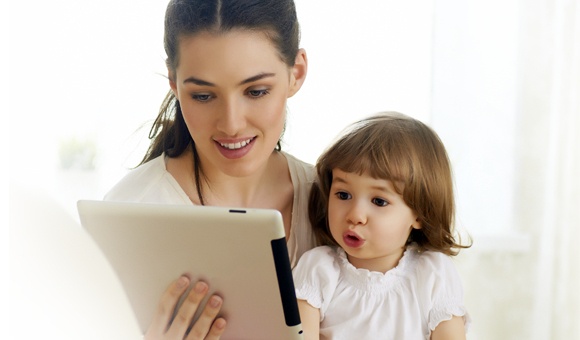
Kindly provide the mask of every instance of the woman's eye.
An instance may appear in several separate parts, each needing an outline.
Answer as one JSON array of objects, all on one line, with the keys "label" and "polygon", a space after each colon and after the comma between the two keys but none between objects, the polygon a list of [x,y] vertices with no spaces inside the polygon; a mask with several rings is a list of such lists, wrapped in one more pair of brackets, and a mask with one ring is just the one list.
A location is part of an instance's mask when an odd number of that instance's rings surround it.
[{"label": "woman's eye", "polygon": [[337,192],[336,195],[340,200],[346,200],[351,198],[351,195],[345,192]]},{"label": "woman's eye", "polygon": [[197,101],[202,102],[207,102],[212,99],[210,98],[213,97],[209,94],[194,94],[196,95],[192,95],[192,98]]},{"label": "woman's eye", "polygon": [[247,92],[250,97],[253,98],[259,98],[264,96],[269,93],[267,89],[266,91],[265,89],[263,90],[251,90]]},{"label": "woman's eye", "polygon": [[373,198],[372,201],[372,203],[378,206],[385,206],[389,204],[387,201],[381,198]]}]

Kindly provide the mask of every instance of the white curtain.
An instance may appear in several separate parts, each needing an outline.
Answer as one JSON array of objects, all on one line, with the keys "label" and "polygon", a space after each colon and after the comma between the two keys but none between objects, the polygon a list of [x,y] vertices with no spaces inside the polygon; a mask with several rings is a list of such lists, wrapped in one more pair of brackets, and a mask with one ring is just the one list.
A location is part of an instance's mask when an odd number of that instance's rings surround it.
[{"label": "white curtain", "polygon": [[445,143],[453,164],[457,189],[458,224],[473,236],[474,247],[461,251],[455,262],[464,284],[466,306],[475,320],[467,339],[531,339],[535,340],[562,339],[580,339],[580,174],[580,0],[437,0],[434,7],[432,124]]}]

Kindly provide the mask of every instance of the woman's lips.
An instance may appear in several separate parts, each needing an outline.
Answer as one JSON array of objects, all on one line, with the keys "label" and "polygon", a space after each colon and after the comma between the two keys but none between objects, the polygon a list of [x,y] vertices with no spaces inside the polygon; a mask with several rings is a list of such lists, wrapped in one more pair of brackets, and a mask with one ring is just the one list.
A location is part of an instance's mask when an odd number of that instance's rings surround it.
[{"label": "woman's lips", "polygon": [[250,151],[254,144],[256,137],[251,137],[253,138],[242,139],[238,141],[230,140],[222,140],[218,141],[214,140],[217,147],[223,156],[229,159],[237,159],[242,157],[246,155]]},{"label": "woman's lips", "polygon": [[355,232],[350,230],[343,233],[343,241],[345,245],[351,248],[358,248],[362,246],[365,242],[366,241]]}]

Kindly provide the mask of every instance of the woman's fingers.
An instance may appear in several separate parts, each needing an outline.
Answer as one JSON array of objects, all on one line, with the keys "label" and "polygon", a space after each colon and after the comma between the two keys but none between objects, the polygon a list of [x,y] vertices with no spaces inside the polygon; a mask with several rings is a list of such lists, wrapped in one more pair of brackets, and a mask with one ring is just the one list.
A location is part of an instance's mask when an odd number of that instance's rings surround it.
[{"label": "woman's fingers", "polygon": [[218,318],[220,319],[215,320],[210,330],[210,331],[204,340],[218,340],[222,334],[225,328],[226,324],[226,320],[222,318]]},{"label": "woman's fingers", "polygon": [[[171,319],[178,301],[188,287],[189,281],[188,277],[182,276],[178,280],[174,281],[164,293],[159,303],[151,325],[146,334],[144,339],[183,339],[188,328],[201,302],[206,295],[209,288],[207,284],[203,282],[197,282],[184,300],[172,322]],[[204,308],[202,313],[199,318],[193,326],[187,338],[189,340],[218,340],[223,332],[227,322],[222,318],[215,320],[222,304],[222,299],[218,296],[213,295],[208,301]]]},{"label": "woman's fingers", "polygon": [[167,339],[183,339],[184,336],[191,322],[193,317],[201,302],[207,293],[208,289],[208,285],[203,282],[197,282],[184,300],[167,332]]},{"label": "woman's fingers", "polygon": [[183,275],[182,277],[172,283],[164,293],[161,298],[153,318],[152,323],[147,332],[145,339],[157,339],[163,337],[167,330],[170,321],[178,301],[181,296],[186,290],[189,283],[189,279]]},{"label": "woman's fingers", "polygon": [[207,302],[202,313],[190,331],[187,340],[218,340],[224,330],[226,322],[223,318],[215,319],[219,311],[222,304],[222,299],[218,296],[214,295]]}]

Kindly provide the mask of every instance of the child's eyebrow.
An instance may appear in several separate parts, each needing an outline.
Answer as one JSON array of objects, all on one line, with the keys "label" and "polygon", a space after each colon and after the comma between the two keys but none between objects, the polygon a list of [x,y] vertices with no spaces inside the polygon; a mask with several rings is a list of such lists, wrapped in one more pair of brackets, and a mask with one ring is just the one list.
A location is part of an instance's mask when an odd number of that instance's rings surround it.
[{"label": "child's eyebrow", "polygon": [[386,186],[377,185],[370,187],[373,189],[385,192],[389,194],[393,194],[394,192],[393,190]]},{"label": "child's eyebrow", "polygon": [[[385,192],[390,194],[394,194],[396,192],[395,191],[387,186],[376,184],[371,187],[371,189],[373,189]],[[333,180],[333,182],[337,182],[347,184],[349,183],[344,179],[341,177],[334,177]]]}]

